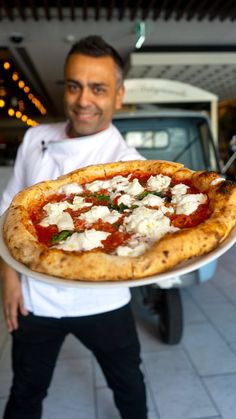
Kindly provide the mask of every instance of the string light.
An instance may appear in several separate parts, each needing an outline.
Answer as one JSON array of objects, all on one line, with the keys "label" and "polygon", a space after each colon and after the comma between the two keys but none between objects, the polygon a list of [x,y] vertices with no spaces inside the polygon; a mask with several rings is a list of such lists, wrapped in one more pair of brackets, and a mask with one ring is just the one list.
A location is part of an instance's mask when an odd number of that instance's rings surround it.
[{"label": "string light", "polygon": [[[28,98],[43,116],[44,115],[48,112],[47,111],[40,101],[40,100],[31,93],[30,92],[30,87],[26,85],[26,83],[21,78],[19,81],[19,75],[17,71],[13,71],[11,76],[13,81],[18,82],[18,87],[24,91]],[[24,122],[27,122],[28,125],[33,125],[31,126],[38,125],[38,123],[37,122],[31,119],[26,115],[22,115],[23,108],[15,112],[14,108],[9,108],[8,111],[8,115],[11,116],[16,116],[16,118],[20,119]],[[7,61],[3,62],[3,66],[5,70],[9,70],[11,68],[11,64]],[[2,100],[0,100],[0,107],[4,107],[6,103]],[[20,102],[25,103],[23,101],[19,101],[20,104]]]},{"label": "string light", "polygon": [[16,111],[16,115],[15,113],[16,118],[19,118],[17,119],[21,118],[22,114],[20,111]]},{"label": "string light", "polygon": [[9,62],[7,61],[5,61],[3,65],[4,69],[7,70],[11,68],[9,67],[11,67]]},{"label": "string light", "polygon": [[12,78],[15,82],[16,81],[19,79],[19,76],[17,72],[14,72],[12,76]]},{"label": "string light", "polygon": [[2,99],[0,99],[0,108],[3,108],[5,105],[5,101]]},{"label": "string light", "polygon": [[18,85],[20,88],[24,88],[25,85],[24,81],[20,80],[18,84]]},{"label": "string light", "polygon": [[12,117],[13,116],[15,115],[15,112],[13,108],[9,108],[8,111],[8,115]]}]

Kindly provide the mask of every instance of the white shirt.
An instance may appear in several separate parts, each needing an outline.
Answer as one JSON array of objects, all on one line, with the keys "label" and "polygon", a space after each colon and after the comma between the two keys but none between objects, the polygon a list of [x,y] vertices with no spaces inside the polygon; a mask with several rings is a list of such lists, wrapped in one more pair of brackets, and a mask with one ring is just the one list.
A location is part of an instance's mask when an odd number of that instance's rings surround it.
[{"label": "white shirt", "polygon": [[[41,125],[28,130],[18,151],[13,174],[3,194],[0,209],[2,213],[9,205],[14,195],[21,190],[38,182],[49,179],[54,179],[61,175],[87,165],[117,161],[124,161],[142,159],[136,150],[128,147],[117,129],[112,124],[106,130],[94,135],[78,138],[68,139],[66,133],[66,122],[47,125]],[[92,287],[80,287],[48,283],[22,275],[21,280],[25,308],[37,315],[59,318],[63,317],[91,315],[116,309],[128,303],[130,299],[130,293],[128,287]]]}]

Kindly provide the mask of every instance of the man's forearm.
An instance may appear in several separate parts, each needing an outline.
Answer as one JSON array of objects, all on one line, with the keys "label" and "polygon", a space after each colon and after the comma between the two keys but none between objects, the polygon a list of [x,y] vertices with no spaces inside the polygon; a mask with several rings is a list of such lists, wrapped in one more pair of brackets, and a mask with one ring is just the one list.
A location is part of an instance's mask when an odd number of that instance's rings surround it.
[{"label": "man's forearm", "polygon": [[22,294],[21,290],[21,286],[20,279],[18,273],[5,262],[1,258],[0,263],[0,273],[2,289],[3,308],[6,321],[8,329],[10,332],[18,328],[18,312],[20,311],[22,315],[27,315],[28,313],[24,306]]}]

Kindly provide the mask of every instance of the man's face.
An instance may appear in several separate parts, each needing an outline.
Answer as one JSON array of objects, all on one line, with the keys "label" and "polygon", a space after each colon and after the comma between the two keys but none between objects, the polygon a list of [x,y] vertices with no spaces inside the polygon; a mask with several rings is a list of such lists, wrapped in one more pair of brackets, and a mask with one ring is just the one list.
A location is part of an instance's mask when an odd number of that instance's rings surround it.
[{"label": "man's face", "polygon": [[111,121],[114,111],[121,108],[124,91],[123,86],[119,86],[118,70],[112,58],[108,56],[96,58],[80,54],[72,54],[68,60],[65,69],[65,83],[64,102],[65,112],[71,124],[71,130],[70,134],[73,136],[85,136],[100,132],[108,127]]}]

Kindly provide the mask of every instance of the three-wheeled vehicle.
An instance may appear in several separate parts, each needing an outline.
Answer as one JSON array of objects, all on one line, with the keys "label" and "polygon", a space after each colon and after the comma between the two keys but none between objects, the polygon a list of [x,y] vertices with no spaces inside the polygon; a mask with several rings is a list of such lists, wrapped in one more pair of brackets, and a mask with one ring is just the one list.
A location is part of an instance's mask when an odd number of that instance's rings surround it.
[{"label": "three-wheeled vehicle", "polygon": [[[154,111],[143,111],[127,112],[118,114],[113,121],[124,137],[128,145],[137,149],[145,158],[153,160],[166,160],[184,163],[185,166],[194,170],[200,170],[205,169],[220,172],[219,160],[208,118],[199,112],[190,112],[182,110],[178,111],[168,110],[162,111],[158,109]],[[217,266],[217,261],[215,260],[203,267],[187,274],[172,278],[162,282],[162,285],[155,283],[138,287],[132,289],[133,298],[144,305],[153,312],[158,315],[159,334],[164,343],[175,344],[181,340],[183,329],[183,313],[180,288],[188,285],[201,282],[206,281],[212,278]]]}]

